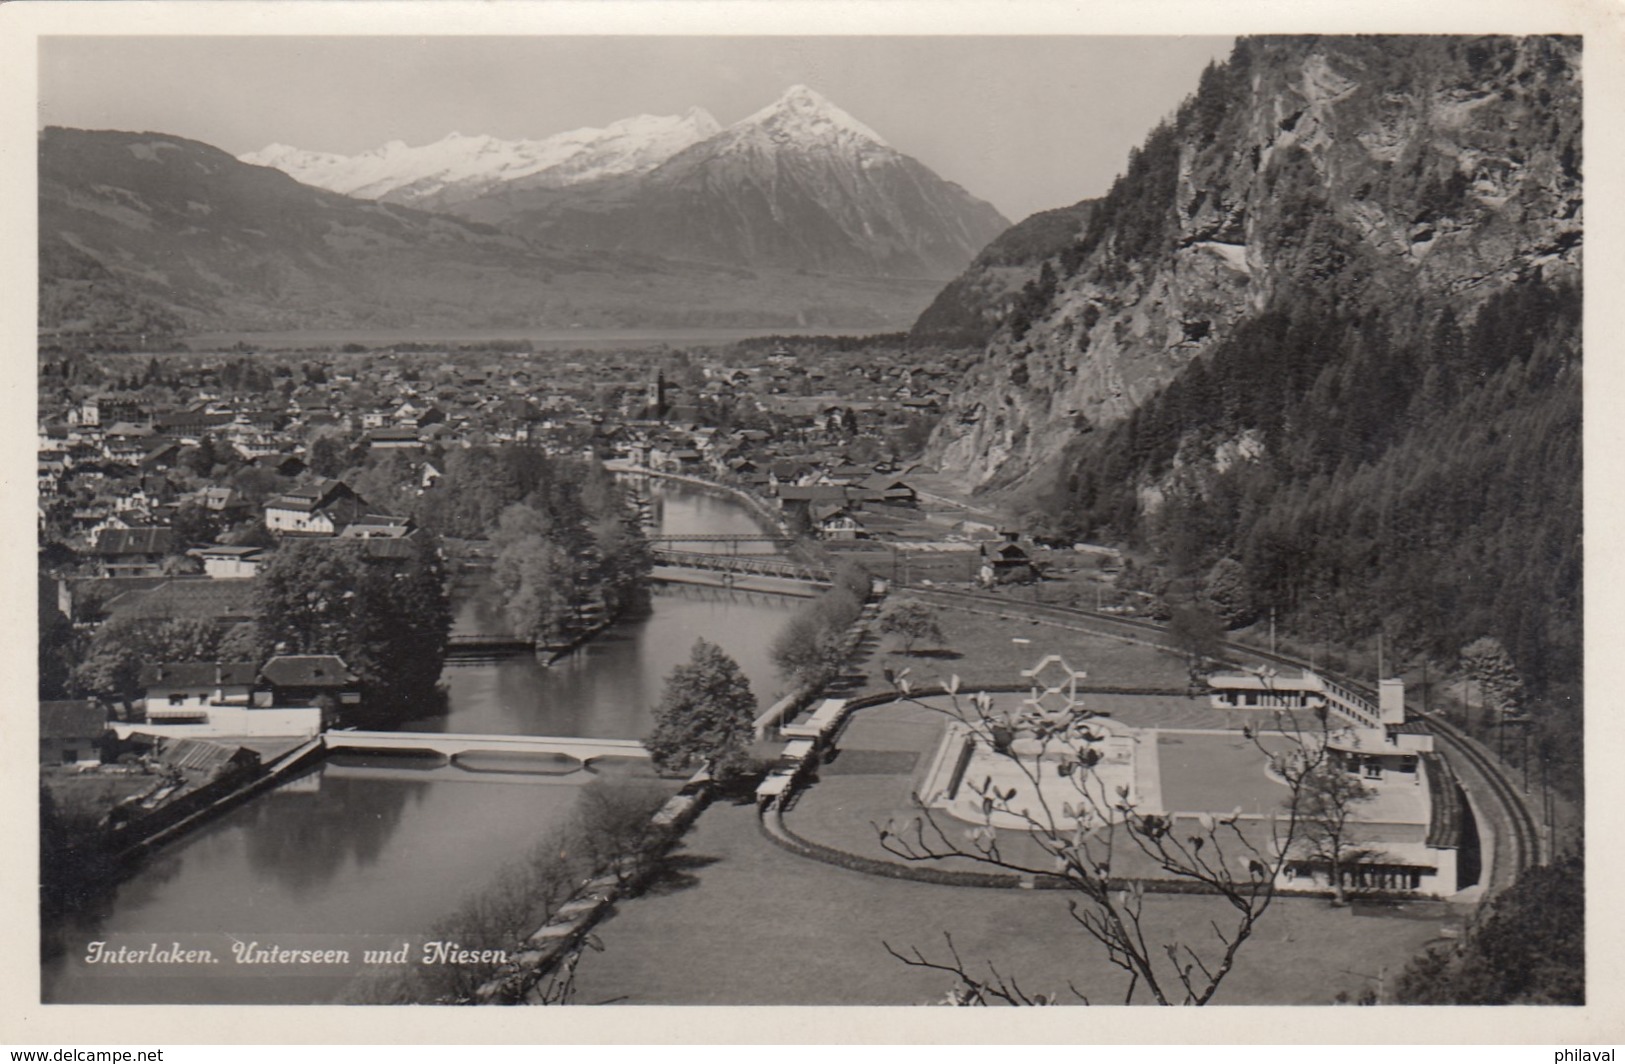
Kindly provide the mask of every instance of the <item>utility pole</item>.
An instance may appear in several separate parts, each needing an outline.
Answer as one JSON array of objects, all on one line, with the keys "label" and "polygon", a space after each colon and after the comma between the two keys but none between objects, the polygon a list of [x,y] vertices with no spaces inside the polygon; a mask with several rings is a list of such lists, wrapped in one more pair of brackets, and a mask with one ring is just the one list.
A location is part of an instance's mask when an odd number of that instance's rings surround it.
[{"label": "utility pole", "polygon": [[1271,655],[1276,653],[1277,646],[1276,639],[1276,609],[1272,604],[1270,611],[1269,643]]},{"label": "utility pole", "polygon": [[1521,722],[1522,742],[1522,754],[1521,758],[1523,771],[1523,788],[1526,795],[1529,791],[1529,729],[1530,721],[1526,718]]}]

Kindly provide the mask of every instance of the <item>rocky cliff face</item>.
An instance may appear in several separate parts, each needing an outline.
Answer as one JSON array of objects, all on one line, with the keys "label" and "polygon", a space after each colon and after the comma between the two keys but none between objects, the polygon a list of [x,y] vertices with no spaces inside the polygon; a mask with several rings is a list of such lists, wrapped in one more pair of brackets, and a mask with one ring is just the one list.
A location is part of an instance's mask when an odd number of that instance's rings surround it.
[{"label": "rocky cliff face", "polygon": [[1379,305],[1391,321],[1422,320],[1449,304],[1466,319],[1485,298],[1525,279],[1578,277],[1581,241],[1579,41],[1571,38],[1257,38],[1240,41],[1228,64],[1210,69],[1174,121],[1152,133],[1075,242],[1051,259],[1053,278],[1026,314],[1007,319],[956,396],[932,443],[931,458],[986,488],[1017,483],[1050,463],[1076,435],[1120,420],[1243,321],[1285,300],[1309,298],[1348,312]]}]

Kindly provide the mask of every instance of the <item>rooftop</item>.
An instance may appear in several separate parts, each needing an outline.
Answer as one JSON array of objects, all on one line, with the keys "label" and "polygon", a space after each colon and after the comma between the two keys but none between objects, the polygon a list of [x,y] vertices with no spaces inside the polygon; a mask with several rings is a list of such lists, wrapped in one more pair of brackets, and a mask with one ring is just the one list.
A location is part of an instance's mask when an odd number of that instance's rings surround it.
[{"label": "rooftop", "polygon": [[243,661],[229,663],[197,662],[148,664],[143,669],[139,680],[144,688],[162,684],[173,687],[204,687],[218,685],[248,685],[253,683],[256,669],[253,662]]},{"label": "rooftop", "polygon": [[107,723],[107,713],[100,704],[92,700],[53,700],[40,702],[40,737],[63,739],[93,737],[104,731]]},{"label": "rooftop", "polygon": [[309,687],[341,687],[355,682],[357,678],[351,673],[341,658],[335,655],[278,655],[269,660],[260,671],[260,676],[268,682],[280,686]]}]

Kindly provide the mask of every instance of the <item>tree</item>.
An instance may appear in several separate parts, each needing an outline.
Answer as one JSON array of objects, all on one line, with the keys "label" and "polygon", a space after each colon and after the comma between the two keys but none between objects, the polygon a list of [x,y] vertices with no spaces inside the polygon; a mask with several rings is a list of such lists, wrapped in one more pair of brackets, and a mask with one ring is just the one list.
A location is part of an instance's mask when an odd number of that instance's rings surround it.
[{"label": "tree", "polygon": [[623,889],[639,883],[649,872],[668,841],[667,835],[652,819],[668,798],[668,788],[654,781],[610,781],[599,779],[584,786],[577,800],[575,827],[581,846],[594,868],[612,870]]},{"label": "tree", "polygon": [[769,649],[770,658],[783,676],[799,686],[815,687],[826,683],[838,674],[846,658],[845,644],[848,630],[861,614],[861,603],[847,588],[838,584],[796,613],[780,630]]},{"label": "tree", "polygon": [[1171,610],[1166,631],[1171,646],[1188,660],[1193,688],[1203,681],[1209,662],[1217,658],[1221,650],[1223,626],[1221,621],[1210,611],[1199,605],[1175,605]]},{"label": "tree", "polygon": [[199,505],[189,503],[178,506],[169,524],[174,531],[175,548],[177,553],[183,552],[191,547],[215,543],[222,529],[222,522],[217,514]]},{"label": "tree", "polygon": [[[108,832],[106,811],[111,802],[107,795],[91,796],[83,792],[69,792],[75,795],[60,803],[42,779],[39,789],[40,902],[42,915],[52,916],[84,907],[94,899],[93,885],[107,877],[116,867],[115,855]],[[47,940],[41,946],[48,950],[60,950],[64,944],[55,940],[61,929],[52,921],[46,921],[41,927]]]},{"label": "tree", "polygon": [[347,482],[350,488],[372,505],[387,513],[403,514],[409,511],[417,489],[417,469],[413,461],[398,449],[369,453],[363,465]]},{"label": "tree", "polygon": [[261,644],[256,624],[252,621],[244,621],[232,626],[222,636],[217,648],[219,660],[223,662],[252,661],[259,663],[258,656]]},{"label": "tree", "polygon": [[[966,729],[969,740],[1013,766],[1018,786],[1005,787],[988,778],[964,782],[980,799],[982,822],[970,830],[944,827],[930,810],[910,823],[876,826],[883,848],[907,861],[966,860],[1031,879],[1056,879],[1072,894],[1071,917],[1127,977],[1123,1002],[1130,1005],[1142,987],[1157,1004],[1208,1004],[1235,965],[1237,956],[1270,906],[1302,825],[1299,809],[1310,778],[1330,760],[1325,716],[1306,727],[1293,714],[1278,713],[1274,730],[1244,732],[1290,791],[1285,811],[1267,821],[1242,822],[1239,809],[1230,815],[1144,813],[1128,785],[1107,786],[1100,773],[1104,739],[1085,708],[1046,710],[1024,703],[1018,711],[1000,712],[985,692],[960,700],[957,676],[948,682],[952,708],[944,711]],[[1213,940],[1154,943],[1156,932],[1147,916],[1144,882],[1115,869],[1137,860],[1229,903],[1228,928],[1212,922]],[[1055,999],[1023,990],[1015,980],[990,968],[988,977],[974,973],[954,950],[950,937],[948,957],[934,960],[916,947],[906,952],[883,945],[907,965],[945,971],[957,980],[952,1000],[969,1004],[1041,1004]],[[1012,731],[1015,742],[997,743],[994,729]],[[926,708],[942,708],[910,698],[905,680],[900,693]]]},{"label": "tree", "polygon": [[122,616],[109,619],[98,628],[83,661],[74,674],[80,688],[108,700],[122,702],[127,711],[142,692],[139,680],[142,669],[149,664],[213,661],[218,659],[220,631],[213,623],[201,620],[148,618]]},{"label": "tree", "polygon": [[799,687],[821,686],[838,674],[845,658],[841,640],[824,625],[813,611],[804,609],[792,616],[779,631],[769,649],[770,658],[783,677]]},{"label": "tree", "polygon": [[1301,792],[1296,795],[1300,823],[1300,855],[1313,865],[1325,867],[1334,893],[1334,905],[1341,906],[1347,903],[1346,878],[1351,866],[1378,858],[1378,853],[1358,847],[1354,825],[1359,806],[1372,800],[1376,793],[1348,770],[1341,757],[1330,757],[1304,776]]},{"label": "tree", "polygon": [[66,698],[75,663],[80,660],[84,641],[68,618],[58,609],[55,581],[42,577],[37,582],[38,696],[42,701]]},{"label": "tree", "polygon": [[1226,627],[1233,628],[1248,624],[1258,615],[1244,566],[1234,558],[1224,557],[1219,560],[1205,576],[1202,588],[1203,597]]},{"label": "tree", "polygon": [[741,776],[750,770],[749,746],[757,703],[748,680],[736,662],[717,646],[702,639],[695,641],[688,664],[677,665],[668,677],[662,698],[655,710],[655,729],[645,744],[662,772],[690,772],[705,766],[719,779]]},{"label": "tree", "polygon": [[502,594],[504,614],[514,634],[543,645],[558,640],[569,628],[574,608],[581,603],[579,580],[583,574],[582,559],[557,542],[545,514],[517,502],[504,510],[491,542],[499,549],[492,574]]},{"label": "tree", "polygon": [[379,559],[367,554],[365,542],[330,539],[294,540],[282,546],[255,579],[256,626],[261,660],[277,653],[338,655],[361,681],[368,705],[410,717],[435,695],[451,619],[438,540],[424,531],[407,539],[411,551],[405,559]]},{"label": "tree", "polygon": [[616,614],[641,599],[647,589],[647,578],[654,562],[645,534],[632,514],[612,513],[598,519],[593,528],[593,537],[598,557],[594,570],[594,579],[611,614]]},{"label": "tree", "polygon": [[336,432],[324,432],[309,441],[306,458],[309,469],[318,476],[326,478],[336,478],[342,475],[353,462],[353,451],[347,440]]},{"label": "tree", "polygon": [[878,628],[882,633],[896,635],[903,641],[903,653],[911,656],[915,642],[923,640],[941,643],[945,637],[933,611],[925,605],[917,601],[908,601],[894,606],[883,615]]},{"label": "tree", "polygon": [[1399,1003],[1432,1005],[1585,1004],[1586,940],[1585,869],[1584,856],[1575,852],[1548,866],[1535,866],[1524,870],[1513,884],[1481,909],[1467,935],[1455,948],[1433,949],[1412,961],[1398,980],[1395,996]]},{"label": "tree", "polygon": [[185,453],[182,458],[183,466],[195,476],[201,478],[209,477],[217,464],[221,461],[220,449],[213,435],[204,435],[195,448]]},{"label": "tree", "polygon": [[1485,636],[1475,640],[1461,649],[1461,661],[1466,672],[1479,686],[1483,703],[1500,718],[1515,716],[1521,708],[1524,695],[1522,680],[1505,646],[1497,639]]}]

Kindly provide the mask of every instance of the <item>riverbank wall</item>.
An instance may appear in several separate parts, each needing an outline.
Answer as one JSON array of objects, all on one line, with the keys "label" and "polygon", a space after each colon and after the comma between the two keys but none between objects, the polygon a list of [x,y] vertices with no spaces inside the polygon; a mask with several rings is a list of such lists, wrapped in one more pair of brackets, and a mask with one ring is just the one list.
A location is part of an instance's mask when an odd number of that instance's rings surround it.
[{"label": "riverbank wall", "polygon": [[321,760],[326,754],[321,738],[317,736],[257,770],[224,777],[200,788],[131,827],[138,835],[120,837],[113,860],[115,881],[152,853],[260,794],[272,789]]},{"label": "riverbank wall", "polygon": [[726,494],[750,508],[758,518],[777,530],[787,538],[794,538],[782,514],[774,509],[758,495],[740,488],[704,478],[658,470],[621,460],[611,459],[604,462],[604,467],[614,472],[673,480],[705,490]]}]

